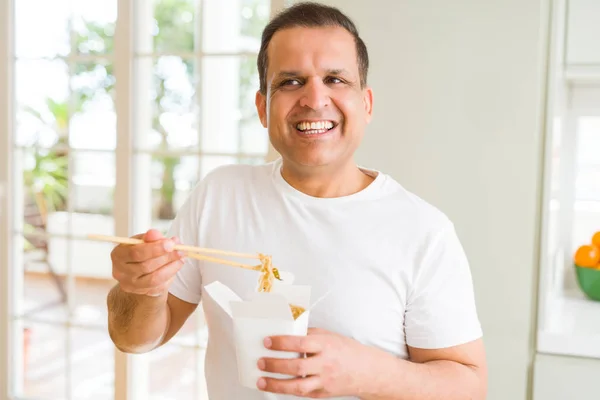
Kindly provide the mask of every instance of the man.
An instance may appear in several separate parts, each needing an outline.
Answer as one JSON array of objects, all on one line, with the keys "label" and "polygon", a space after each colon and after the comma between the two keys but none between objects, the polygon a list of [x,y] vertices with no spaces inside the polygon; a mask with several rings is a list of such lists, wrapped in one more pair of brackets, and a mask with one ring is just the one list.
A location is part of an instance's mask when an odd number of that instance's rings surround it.
[{"label": "man", "polygon": [[[108,296],[110,336],[120,350],[133,353],[147,352],[167,342],[180,328],[202,300],[210,333],[206,358],[206,379],[211,400],[294,398],[287,395],[309,398],[414,399],[485,399],[487,374],[481,330],[475,307],[469,265],[451,222],[440,211],[412,194],[386,174],[357,166],[352,159],[373,113],[373,92],[367,85],[368,53],[352,22],[337,9],[305,2],[285,10],[265,27],[258,61],[260,88],[256,95],[257,113],[281,159],[263,166],[222,166],[200,182],[178,214],[166,239],[153,229],[136,237],[144,238],[144,245],[117,246],[112,253],[114,277],[120,282]],[[242,295],[257,286],[256,272],[188,259],[172,249],[176,242],[211,248],[272,254],[274,265],[295,275],[295,283],[311,285],[315,294],[333,291],[310,315],[310,331],[306,337],[280,336],[265,338],[264,346],[278,351],[307,353],[306,359],[270,358],[259,360],[259,369],[295,376],[287,380],[260,378],[256,391],[239,386],[231,325],[209,296],[203,296],[203,286],[218,280]],[[283,394],[275,397],[264,392]]]}]

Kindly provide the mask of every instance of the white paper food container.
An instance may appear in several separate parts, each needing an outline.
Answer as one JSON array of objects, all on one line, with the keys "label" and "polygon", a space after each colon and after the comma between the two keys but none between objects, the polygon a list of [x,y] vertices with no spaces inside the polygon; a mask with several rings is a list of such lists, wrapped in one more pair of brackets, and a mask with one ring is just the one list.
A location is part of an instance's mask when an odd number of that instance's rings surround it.
[{"label": "white paper food container", "polygon": [[[263,341],[267,336],[278,335],[298,335],[303,336],[307,335],[311,289],[310,286],[279,284],[274,284],[270,293],[253,293],[248,300],[243,300],[228,287],[217,281],[205,286],[206,293],[232,318],[234,331],[233,336],[235,342],[238,372],[240,384],[251,389],[257,389],[257,381],[261,377],[291,378],[290,376],[266,372],[258,369],[257,362],[261,357],[292,358],[304,356],[300,354],[266,349]],[[306,311],[295,320],[290,309],[289,304],[303,307]]]}]

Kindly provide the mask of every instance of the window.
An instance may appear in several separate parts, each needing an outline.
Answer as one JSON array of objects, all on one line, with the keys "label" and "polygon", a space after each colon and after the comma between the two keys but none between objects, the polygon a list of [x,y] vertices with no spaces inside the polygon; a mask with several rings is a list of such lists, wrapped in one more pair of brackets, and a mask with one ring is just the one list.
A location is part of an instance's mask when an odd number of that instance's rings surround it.
[{"label": "window", "polygon": [[8,244],[0,258],[8,267],[6,284],[0,284],[0,319],[7,318],[9,335],[0,333],[0,345],[9,350],[7,361],[0,366],[10,372],[7,385],[0,385],[0,397],[16,398],[100,400],[132,398],[154,399],[205,398],[203,369],[206,334],[202,312],[198,311],[169,344],[149,354],[132,356],[115,351],[106,331],[106,294],[113,285],[109,254],[113,245],[86,240],[89,233],[128,236],[154,227],[164,231],[196,182],[214,168],[229,163],[263,163],[268,150],[268,138],[256,115],[253,96],[258,88],[256,61],[261,32],[272,11],[284,2],[265,0],[139,0],[77,1],[9,0],[0,13],[7,16],[0,52],[2,63],[0,78],[13,89],[5,92],[7,103],[0,102],[0,115],[9,136],[0,140],[0,158],[8,163],[0,167],[0,183],[7,180],[6,193],[10,194],[2,204],[0,217],[8,228],[0,233],[0,242]]},{"label": "window", "polygon": [[[598,20],[600,9],[592,2],[559,1],[554,9],[550,74],[551,79],[549,85],[544,196],[540,288],[538,323],[538,352],[600,358],[600,303],[586,296],[578,277],[574,263],[574,254],[580,246],[591,243],[594,233],[600,231],[600,63],[600,53],[595,53],[594,36],[589,33],[590,21]],[[582,57],[589,61],[580,65]]]},{"label": "window", "polygon": [[[575,83],[569,85],[566,94],[570,100],[565,104],[564,115],[556,117],[550,140],[552,144],[550,178],[551,176],[551,201],[550,205],[552,225],[551,253],[564,252],[566,268],[570,269],[573,254],[578,247],[589,242],[593,234],[600,229],[600,85]],[[565,285],[565,290],[577,290],[568,280]],[[569,272],[567,269],[566,274],[568,279]]]}]

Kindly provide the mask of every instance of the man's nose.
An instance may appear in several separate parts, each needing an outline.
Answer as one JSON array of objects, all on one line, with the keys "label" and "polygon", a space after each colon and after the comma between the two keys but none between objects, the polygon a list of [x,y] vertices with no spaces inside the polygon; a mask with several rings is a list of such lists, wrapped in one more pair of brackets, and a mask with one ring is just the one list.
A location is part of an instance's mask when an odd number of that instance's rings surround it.
[{"label": "man's nose", "polygon": [[330,104],[330,97],[329,88],[318,78],[316,79],[311,79],[305,83],[303,90],[302,97],[300,100],[300,106],[310,108],[314,110],[318,110],[323,108]]}]

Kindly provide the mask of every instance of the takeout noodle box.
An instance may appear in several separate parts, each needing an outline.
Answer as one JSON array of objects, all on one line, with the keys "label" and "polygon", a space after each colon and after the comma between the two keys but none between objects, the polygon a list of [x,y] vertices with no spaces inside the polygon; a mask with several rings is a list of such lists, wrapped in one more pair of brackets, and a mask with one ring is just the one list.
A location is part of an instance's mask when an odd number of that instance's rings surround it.
[{"label": "takeout noodle box", "polygon": [[[236,352],[238,373],[240,384],[251,389],[257,389],[256,383],[260,377],[293,378],[290,376],[272,373],[259,370],[257,366],[258,360],[263,357],[286,358],[296,358],[304,355],[296,353],[270,350],[264,347],[264,337],[276,335],[294,335],[305,336],[308,330],[309,310],[311,290],[311,286],[281,284],[273,285],[271,292],[267,293],[252,293],[248,299],[242,299],[228,287],[217,281],[205,286],[206,293],[232,318],[233,326],[233,335]],[[290,304],[303,307],[305,311],[294,321]]]}]

